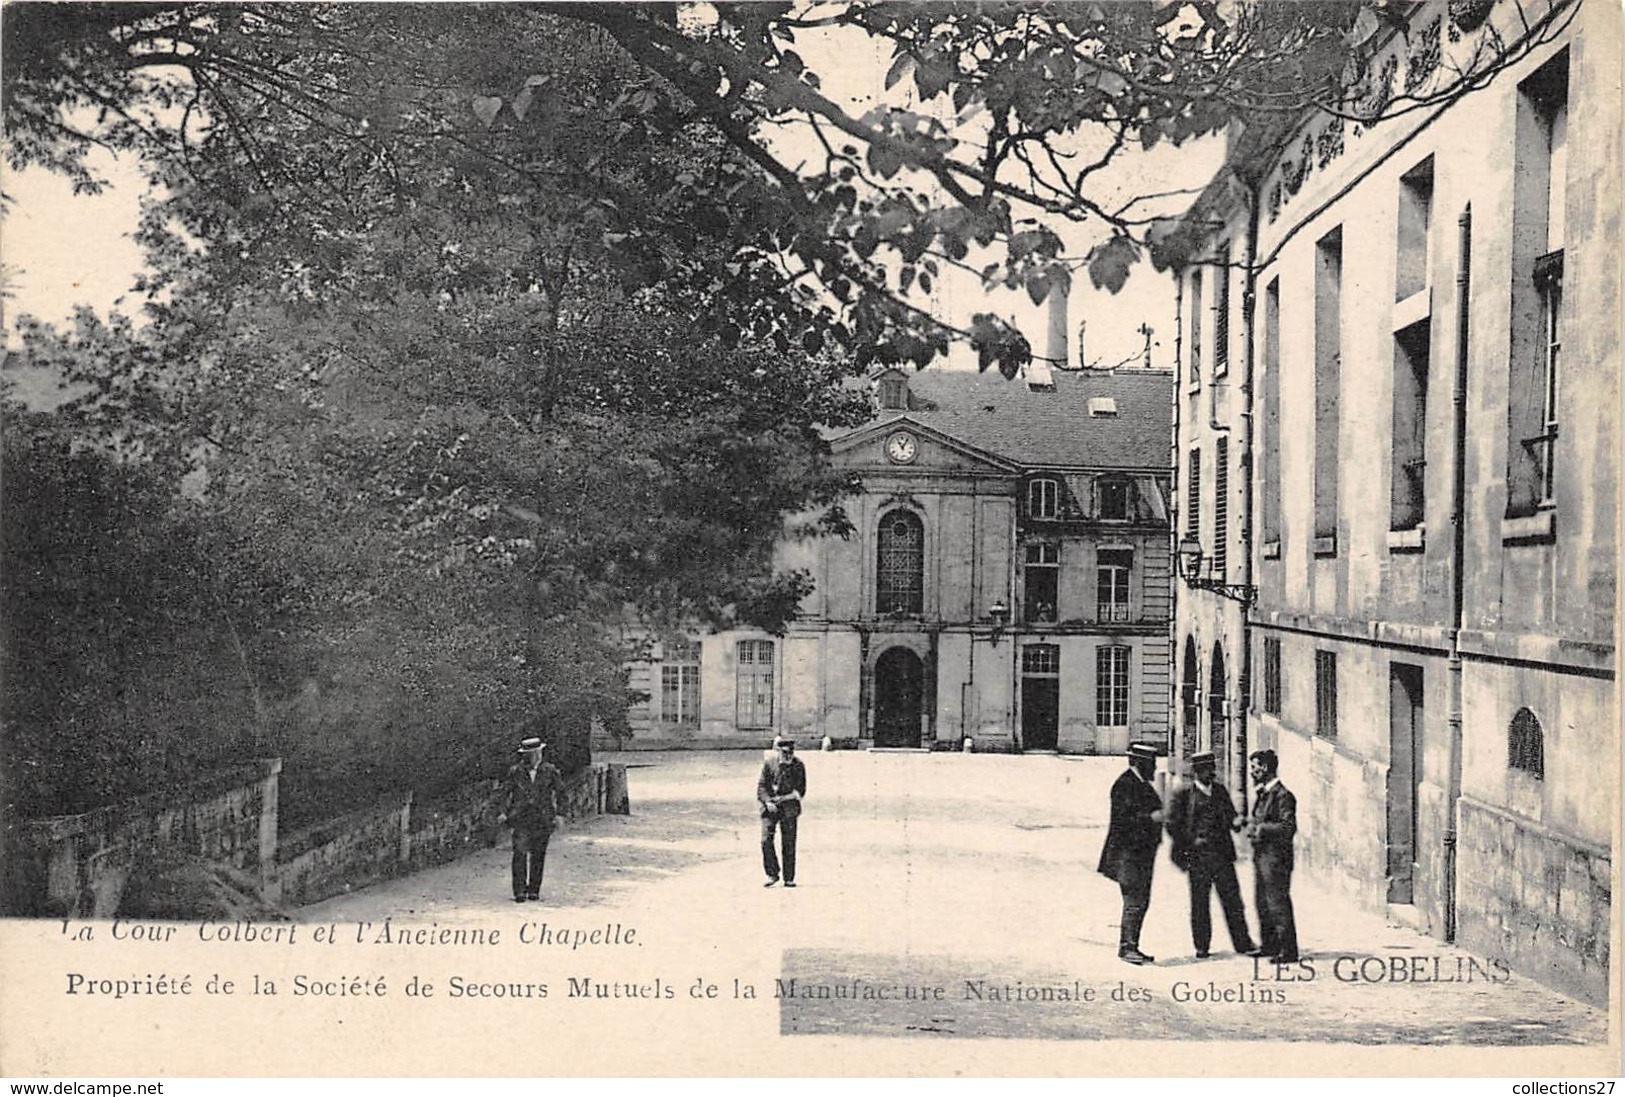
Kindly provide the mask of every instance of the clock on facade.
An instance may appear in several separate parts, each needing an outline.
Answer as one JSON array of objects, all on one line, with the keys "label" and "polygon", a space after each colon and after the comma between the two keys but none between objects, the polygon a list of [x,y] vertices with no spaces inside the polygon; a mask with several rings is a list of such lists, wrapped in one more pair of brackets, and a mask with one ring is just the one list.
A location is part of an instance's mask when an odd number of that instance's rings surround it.
[{"label": "clock on facade", "polygon": [[889,436],[885,445],[885,451],[889,459],[896,463],[908,463],[913,461],[918,453],[918,444],[916,438],[908,432],[898,432]]}]

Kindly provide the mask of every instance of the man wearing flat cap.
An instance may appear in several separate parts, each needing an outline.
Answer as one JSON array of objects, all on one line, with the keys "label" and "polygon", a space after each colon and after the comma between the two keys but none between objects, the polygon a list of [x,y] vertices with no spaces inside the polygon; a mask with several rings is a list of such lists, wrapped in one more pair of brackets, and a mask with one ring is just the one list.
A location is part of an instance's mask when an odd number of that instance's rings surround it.
[{"label": "man wearing flat cap", "polygon": [[1152,963],[1155,958],[1139,950],[1140,931],[1149,906],[1154,866],[1161,839],[1163,816],[1161,798],[1152,783],[1155,774],[1157,751],[1151,744],[1134,743],[1128,751],[1128,768],[1113,784],[1110,795],[1110,823],[1097,871],[1118,883],[1122,898],[1119,958],[1136,965]]},{"label": "man wearing flat cap", "polygon": [[505,804],[503,818],[512,829],[512,891],[514,902],[538,901],[549,840],[558,818],[558,797],[561,781],[559,770],[544,760],[546,745],[538,736],[523,739],[518,749],[519,759],[507,772],[504,787]]},{"label": "man wearing flat cap", "polygon": [[1237,953],[1250,954],[1254,951],[1234,864],[1236,854],[1231,833],[1242,826],[1227,788],[1216,780],[1216,760],[1213,751],[1202,751],[1191,756],[1192,780],[1170,795],[1166,823],[1172,844],[1172,860],[1188,874],[1191,905],[1190,923],[1197,958],[1208,958],[1212,932],[1211,917],[1211,891],[1217,891],[1232,945]]},{"label": "man wearing flat cap", "polygon": [[774,756],[764,761],[757,784],[757,799],[760,807],[762,860],[766,878],[765,887],[772,887],[781,881],[781,861],[775,850],[775,829],[782,835],[782,879],[786,888],[795,888],[797,826],[806,790],[806,774],[804,765],[795,755],[795,744],[792,738],[780,734],[774,741]]}]

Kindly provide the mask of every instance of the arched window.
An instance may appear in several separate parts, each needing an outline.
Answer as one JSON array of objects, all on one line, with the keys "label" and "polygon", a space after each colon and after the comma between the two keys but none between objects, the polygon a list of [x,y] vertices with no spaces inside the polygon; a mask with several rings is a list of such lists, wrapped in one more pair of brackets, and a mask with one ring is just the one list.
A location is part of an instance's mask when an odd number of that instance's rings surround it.
[{"label": "arched window", "polygon": [[1509,727],[1508,738],[1508,767],[1526,772],[1536,779],[1544,779],[1544,736],[1541,724],[1529,708],[1521,708],[1514,716]]},{"label": "arched window", "polygon": [[923,612],[923,583],[924,535],[922,521],[910,511],[899,509],[887,513],[880,518],[877,540],[877,587],[876,608],[879,613],[918,614]]}]

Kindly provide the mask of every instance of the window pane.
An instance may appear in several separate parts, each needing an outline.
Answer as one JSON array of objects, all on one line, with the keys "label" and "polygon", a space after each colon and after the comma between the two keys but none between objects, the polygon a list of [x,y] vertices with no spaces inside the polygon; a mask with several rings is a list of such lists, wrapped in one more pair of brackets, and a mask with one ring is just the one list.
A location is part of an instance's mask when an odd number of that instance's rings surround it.
[{"label": "window pane", "polygon": [[771,641],[750,640],[739,642],[736,699],[737,725],[742,728],[771,728],[773,717],[773,645]]},{"label": "window pane", "polygon": [[1059,646],[1051,644],[1029,644],[1022,648],[1022,666],[1024,674],[1035,675],[1057,675],[1059,671]]},{"label": "window pane", "polygon": [[1096,722],[1099,727],[1125,727],[1128,723],[1129,679],[1129,647],[1112,645],[1098,648],[1096,672],[1097,694]]},{"label": "window pane", "polygon": [[877,542],[877,613],[923,613],[923,526],[920,519],[910,511],[894,510],[883,516],[880,521]]},{"label": "window pane", "polygon": [[1333,652],[1316,651],[1317,716],[1316,735],[1333,740],[1337,737],[1337,711],[1338,705],[1336,656]]}]

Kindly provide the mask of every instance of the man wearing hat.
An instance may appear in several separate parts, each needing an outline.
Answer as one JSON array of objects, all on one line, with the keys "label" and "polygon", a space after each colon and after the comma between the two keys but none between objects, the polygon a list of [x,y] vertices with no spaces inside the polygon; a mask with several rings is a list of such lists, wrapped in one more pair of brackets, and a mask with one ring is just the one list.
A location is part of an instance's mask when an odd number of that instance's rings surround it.
[{"label": "man wearing hat", "polygon": [[1260,955],[1272,956],[1277,963],[1295,963],[1300,959],[1294,913],[1290,892],[1296,828],[1296,798],[1281,782],[1278,775],[1278,757],[1273,750],[1263,749],[1250,754],[1249,773],[1257,793],[1247,832],[1252,843],[1255,873],[1255,897],[1260,925]]},{"label": "man wearing hat", "polygon": [[1149,904],[1154,865],[1162,834],[1162,801],[1152,782],[1155,773],[1157,752],[1152,745],[1135,742],[1128,751],[1128,768],[1113,784],[1110,795],[1110,823],[1097,871],[1120,884],[1122,907],[1119,958],[1136,965],[1154,962],[1154,957],[1139,951],[1140,932]]},{"label": "man wearing hat", "polygon": [[512,828],[512,889],[514,902],[534,901],[539,898],[548,844],[558,816],[558,795],[561,779],[558,769],[542,759],[547,746],[538,736],[523,739],[518,749],[519,759],[508,771],[504,785],[505,805],[503,818]]},{"label": "man wearing hat", "polygon": [[1210,892],[1216,889],[1234,950],[1245,955],[1254,952],[1234,864],[1236,854],[1231,834],[1242,826],[1227,788],[1216,780],[1216,760],[1213,751],[1202,751],[1191,756],[1192,780],[1170,795],[1166,824],[1172,843],[1172,860],[1188,874],[1191,904],[1191,930],[1197,958],[1208,958],[1212,932]]},{"label": "man wearing hat", "polygon": [[792,738],[781,734],[774,739],[775,756],[764,761],[757,784],[757,799],[760,805],[762,858],[767,888],[780,882],[781,862],[775,851],[774,829],[782,832],[782,879],[787,888],[795,887],[797,824],[806,790],[806,774],[804,765],[795,755],[795,744]]}]

